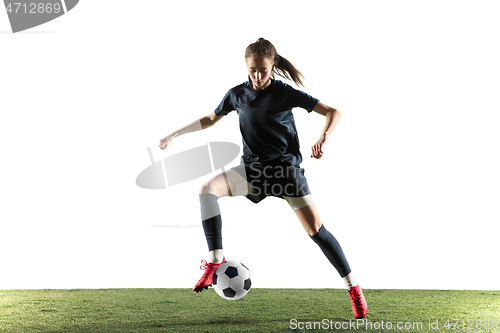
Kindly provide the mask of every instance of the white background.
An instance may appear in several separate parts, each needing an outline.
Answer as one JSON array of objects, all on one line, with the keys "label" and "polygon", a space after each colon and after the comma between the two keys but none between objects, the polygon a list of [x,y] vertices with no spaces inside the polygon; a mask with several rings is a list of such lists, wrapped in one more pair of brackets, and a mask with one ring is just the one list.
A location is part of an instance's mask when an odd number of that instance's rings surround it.
[{"label": "white background", "polygon": [[[159,138],[214,110],[228,89],[247,79],[243,54],[247,45],[264,36],[305,74],[306,85],[302,90],[343,112],[341,122],[326,146],[324,159],[309,159],[311,145],[318,139],[326,119],[298,108],[294,111],[304,160],[302,164],[322,220],[341,243],[360,286],[370,288],[500,289],[498,262],[499,187],[500,62],[498,6],[495,1],[308,1],[217,1],[147,1],[112,1],[99,2],[83,1],[61,18],[22,33],[12,34],[6,12],[0,10],[0,142],[1,148],[0,289],[30,288],[192,287],[202,273],[198,267],[207,250],[199,214],[198,187],[213,174],[164,190],[146,190],[135,186],[136,176],[151,163],[146,147],[151,147],[156,160],[215,140],[242,144],[235,112],[210,129],[177,138],[166,152],[158,148]],[[253,272],[253,287],[344,287],[341,279],[300,225],[292,210],[281,199],[269,198],[257,205],[241,197],[219,199],[224,226],[223,235],[226,258],[243,261]]]}]

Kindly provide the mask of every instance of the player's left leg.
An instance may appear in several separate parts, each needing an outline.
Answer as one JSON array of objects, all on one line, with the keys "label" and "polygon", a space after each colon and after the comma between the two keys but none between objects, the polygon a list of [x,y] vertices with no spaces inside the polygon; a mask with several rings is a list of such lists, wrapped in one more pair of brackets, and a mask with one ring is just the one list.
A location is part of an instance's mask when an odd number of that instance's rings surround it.
[{"label": "player's left leg", "polygon": [[362,318],[366,315],[367,309],[367,305],[360,287],[354,281],[351,270],[343,251],[338,241],[325,227],[322,223],[312,198],[311,194],[301,197],[284,197],[295,212],[305,230],[313,240],[320,247],[322,251],[341,276],[346,284],[347,289],[351,298],[353,314],[358,319]]}]

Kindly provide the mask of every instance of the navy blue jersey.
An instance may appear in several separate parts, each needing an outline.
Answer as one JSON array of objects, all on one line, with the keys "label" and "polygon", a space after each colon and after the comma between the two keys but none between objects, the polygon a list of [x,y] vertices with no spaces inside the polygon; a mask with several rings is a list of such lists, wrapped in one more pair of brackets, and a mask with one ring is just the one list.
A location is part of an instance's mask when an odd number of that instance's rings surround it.
[{"label": "navy blue jersey", "polygon": [[271,79],[271,83],[265,90],[252,90],[247,81],[229,90],[215,111],[218,116],[226,115],[235,109],[239,116],[240,129],[243,141],[243,160],[246,165],[254,162],[258,162],[264,165],[278,165],[298,167],[302,160],[299,148],[299,141],[292,111],[293,107],[299,107],[311,112],[319,100],[278,80]]}]

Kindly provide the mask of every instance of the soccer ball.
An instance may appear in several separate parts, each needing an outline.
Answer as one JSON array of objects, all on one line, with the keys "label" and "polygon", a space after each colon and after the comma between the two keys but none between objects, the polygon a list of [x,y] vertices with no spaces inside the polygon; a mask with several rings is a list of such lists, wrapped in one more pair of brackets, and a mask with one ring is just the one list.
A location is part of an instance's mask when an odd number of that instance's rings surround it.
[{"label": "soccer ball", "polygon": [[251,275],[249,269],[243,264],[237,261],[226,261],[218,266],[213,275],[213,287],[219,296],[228,300],[236,300],[241,298],[247,294],[251,286]]}]

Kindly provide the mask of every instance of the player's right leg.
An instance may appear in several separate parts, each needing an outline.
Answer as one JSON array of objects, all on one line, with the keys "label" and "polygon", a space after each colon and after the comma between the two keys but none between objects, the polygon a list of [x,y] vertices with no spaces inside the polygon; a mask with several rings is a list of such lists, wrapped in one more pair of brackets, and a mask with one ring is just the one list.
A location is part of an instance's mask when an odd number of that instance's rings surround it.
[{"label": "player's right leg", "polygon": [[251,186],[243,177],[232,169],[225,172],[218,174],[206,182],[200,187],[199,192],[202,222],[209,250],[208,262],[203,259],[201,269],[204,271],[202,276],[192,290],[199,292],[209,287],[212,283],[212,276],[216,269],[224,260],[222,245],[222,237],[221,233],[222,223],[218,200],[220,197],[231,196],[244,195],[251,191]]},{"label": "player's right leg", "polygon": [[349,265],[342,249],[339,243],[333,235],[325,228],[320,219],[315,205],[310,194],[302,197],[284,197],[294,210],[301,223],[306,231],[312,239],[320,248],[330,262],[336,269],[346,284],[349,295],[351,299],[353,315],[358,319],[365,318],[367,311],[367,304],[361,289],[354,279]]}]

